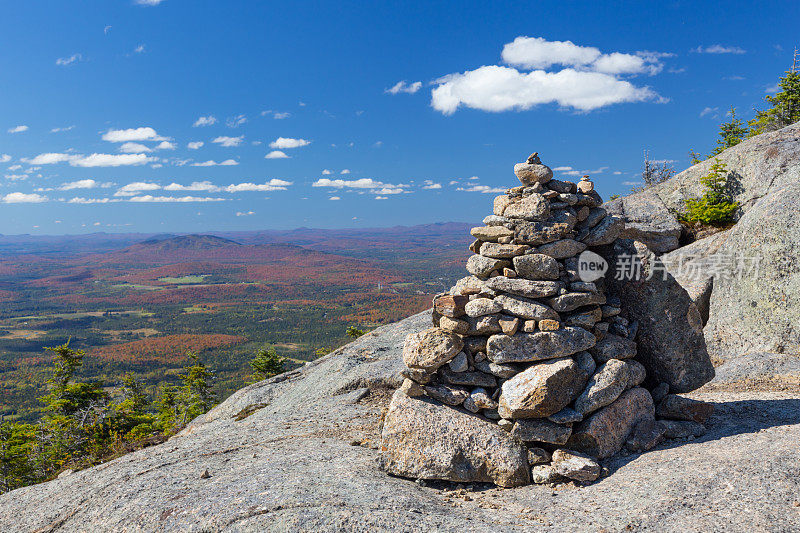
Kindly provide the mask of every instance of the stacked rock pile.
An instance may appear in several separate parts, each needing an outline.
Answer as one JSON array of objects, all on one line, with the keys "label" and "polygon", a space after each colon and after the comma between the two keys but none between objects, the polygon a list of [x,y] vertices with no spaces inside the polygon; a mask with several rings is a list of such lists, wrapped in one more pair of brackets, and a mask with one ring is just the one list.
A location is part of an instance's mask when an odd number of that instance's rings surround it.
[{"label": "stacked rock pile", "polygon": [[[588,250],[614,243],[623,228],[623,220],[607,214],[587,175],[578,184],[553,179],[553,172],[534,154],[513,169],[522,184],[494,199],[494,212],[483,220],[484,226],[470,230],[476,241],[469,247],[474,254],[467,261],[468,276],[458,281],[448,293],[434,297],[433,328],[407,336],[403,352],[406,380],[398,393],[411,397],[427,397],[448,406],[466,410],[510,433],[510,442],[524,443],[532,481],[549,482],[562,476],[581,481],[592,481],[600,475],[600,465],[595,461],[618,453],[626,444],[633,452],[648,449],[664,439],[668,424],[656,423],[654,399],[642,385],[648,373],[637,359],[637,323],[622,317],[619,299],[606,293],[604,277],[580,275],[579,256]],[[444,468],[435,466],[437,459],[407,448],[428,446],[432,437],[408,435],[422,430],[421,426],[407,427],[391,408],[383,431],[382,465],[393,474],[456,480],[491,480],[499,484],[522,484],[526,477],[492,475],[492,464],[465,468],[477,479],[467,479],[458,460],[443,458]],[[668,392],[663,385],[656,392],[662,397]],[[675,426],[672,433],[688,430]]]}]

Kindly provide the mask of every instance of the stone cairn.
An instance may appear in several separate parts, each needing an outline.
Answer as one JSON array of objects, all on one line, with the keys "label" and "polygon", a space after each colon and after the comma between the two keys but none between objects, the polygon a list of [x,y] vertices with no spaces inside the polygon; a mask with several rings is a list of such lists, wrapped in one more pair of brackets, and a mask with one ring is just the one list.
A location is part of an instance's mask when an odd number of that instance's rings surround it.
[{"label": "stone cairn", "polygon": [[[637,323],[622,317],[619,299],[606,293],[605,278],[582,282],[578,272],[578,256],[585,251],[612,244],[623,229],[623,220],[607,214],[589,176],[575,183],[553,179],[553,172],[534,154],[513,169],[522,184],[495,198],[493,213],[470,232],[475,238],[466,267],[470,275],[459,280],[450,291],[433,299],[433,328],[407,335],[403,351],[405,382],[393,399],[384,422],[380,462],[387,472],[408,477],[457,481],[490,481],[503,486],[551,482],[565,478],[592,482],[602,474],[597,460],[615,455],[625,446],[632,451],[643,451],[659,443],[665,436],[703,432],[696,428],[656,421],[653,394],[661,401],[668,392],[663,384],[651,392],[642,386],[648,373],[637,359]],[[705,420],[705,409],[671,394],[676,411],[699,411]],[[494,426],[487,435],[487,422]]]}]

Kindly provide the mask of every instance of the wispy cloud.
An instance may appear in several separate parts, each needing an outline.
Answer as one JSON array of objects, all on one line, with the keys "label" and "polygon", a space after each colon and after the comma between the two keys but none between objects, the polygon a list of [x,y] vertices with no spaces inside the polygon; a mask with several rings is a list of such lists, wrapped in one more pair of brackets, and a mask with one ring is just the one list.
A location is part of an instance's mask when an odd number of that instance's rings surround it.
[{"label": "wispy cloud", "polygon": [[702,117],[709,115],[711,119],[712,118],[718,118],[719,114],[719,107],[706,107],[700,112],[699,116]]},{"label": "wispy cloud", "polygon": [[153,150],[147,146],[140,143],[132,142],[125,142],[119,147],[119,151],[125,153],[147,153]]},{"label": "wispy cloud", "polygon": [[419,81],[408,84],[405,80],[403,80],[398,82],[390,88],[385,89],[384,93],[395,95],[401,93],[413,94],[419,91],[423,84]]},{"label": "wispy cloud", "polygon": [[58,58],[55,63],[60,66],[67,66],[74,63],[82,60],[82,55],[78,53],[67,57]]},{"label": "wispy cloud", "polygon": [[130,202],[147,203],[186,203],[209,202],[216,202],[225,201],[225,198],[205,197],[196,197],[190,196],[176,197],[160,196],[144,195],[142,196],[134,196],[129,199]]},{"label": "wispy cloud", "polygon": [[6,163],[12,160],[12,158],[10,155],[6,154],[0,154],[0,163]]},{"label": "wispy cloud", "polygon": [[109,167],[132,166],[141,165],[151,161],[153,159],[143,154],[122,154],[118,155],[94,153],[88,156],[84,156],[70,160],[70,165],[80,167]]},{"label": "wispy cloud", "polygon": [[193,127],[199,127],[210,126],[217,123],[217,119],[212,115],[206,116],[201,116],[193,123]]},{"label": "wispy cloud", "polygon": [[253,211],[249,211],[245,212],[237,212],[236,215],[238,217],[251,216],[255,215],[255,212]]},{"label": "wispy cloud", "polygon": [[244,139],[244,135],[236,137],[224,136],[220,136],[213,139],[212,142],[220,145],[224,147],[237,147],[242,143]]},{"label": "wispy cloud", "polygon": [[247,117],[243,114],[241,114],[236,116],[228,118],[226,121],[226,125],[230,128],[236,128],[243,124],[247,122]]},{"label": "wispy cloud", "polygon": [[235,166],[239,164],[238,162],[232,159],[228,159],[218,163],[214,160],[210,160],[202,162],[195,162],[190,166],[201,167],[226,166]]},{"label": "wispy cloud", "polygon": [[52,133],[55,133],[69,131],[75,128],[75,127],[76,126],[73,125],[66,127],[59,127],[53,128],[49,131]]},{"label": "wispy cloud", "polygon": [[98,187],[100,184],[93,179],[82,179],[84,180],[79,180],[62,184],[58,189],[64,191],[79,189],[92,189]]},{"label": "wispy cloud", "polygon": [[156,6],[166,0],[134,0],[134,3],[138,5],[147,6]]},{"label": "wispy cloud", "polygon": [[469,187],[459,187],[455,190],[467,192],[492,193],[501,193],[505,192],[506,188],[495,188],[485,185],[474,185]]},{"label": "wispy cloud", "polygon": [[200,141],[193,141],[195,142],[190,142],[187,144],[187,148],[192,150],[196,150],[200,148],[204,145],[204,142]]},{"label": "wispy cloud", "polygon": [[26,125],[20,125],[15,127],[8,129],[8,133],[15,134],[15,133],[19,133],[27,131],[30,128]]},{"label": "wispy cloud", "polygon": [[425,180],[425,185],[421,188],[423,189],[432,190],[437,189],[441,189],[442,187],[441,183],[437,183],[432,181],[433,180]]},{"label": "wispy cloud", "polygon": [[696,48],[692,49],[692,52],[698,53],[713,54],[745,54],[747,51],[737,46],[726,46],[719,44],[714,44],[709,46],[699,46]]}]

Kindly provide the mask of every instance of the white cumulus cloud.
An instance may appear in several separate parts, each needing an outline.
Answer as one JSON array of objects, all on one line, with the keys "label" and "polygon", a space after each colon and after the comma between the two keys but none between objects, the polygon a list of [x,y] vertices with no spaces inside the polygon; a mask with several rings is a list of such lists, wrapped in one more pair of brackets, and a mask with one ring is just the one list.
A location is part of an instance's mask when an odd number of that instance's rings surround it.
[{"label": "white cumulus cloud", "polygon": [[505,188],[494,188],[489,186],[483,185],[475,185],[468,188],[459,187],[455,190],[467,192],[492,193],[501,193],[505,192]]},{"label": "white cumulus cloud", "polygon": [[277,139],[269,144],[270,148],[282,150],[285,149],[289,149],[301,147],[309,145],[311,141],[299,138],[290,138],[278,137]]},{"label": "white cumulus cloud", "polygon": [[61,153],[42,153],[27,161],[28,164],[33,165],[42,165],[53,164],[75,160],[76,159],[81,157],[73,154]]},{"label": "white cumulus cloud", "polygon": [[441,183],[437,183],[432,181],[433,180],[425,180],[425,185],[421,188],[424,189],[432,190],[437,189],[441,189],[442,187]]},{"label": "white cumulus cloud", "polygon": [[190,166],[201,167],[224,166],[235,166],[239,164],[238,162],[232,159],[228,159],[218,163],[214,160],[210,160],[202,162],[195,162]]},{"label": "white cumulus cloud", "polygon": [[204,145],[204,142],[200,141],[193,141],[195,142],[190,142],[187,144],[187,148],[192,150],[196,150],[200,148]]},{"label": "white cumulus cloud", "polygon": [[6,163],[12,160],[12,158],[10,155],[6,154],[0,154],[0,163]]},{"label": "white cumulus cloud", "polygon": [[246,211],[248,212],[237,212],[236,215],[237,217],[250,216],[255,215],[255,212],[251,211]]},{"label": "white cumulus cloud", "polygon": [[27,125],[21,125],[14,127],[7,130],[8,132],[13,134],[27,131],[29,129]]},{"label": "white cumulus cloud", "polygon": [[145,153],[150,152],[153,150],[147,146],[140,143],[132,142],[125,142],[119,147],[119,151],[125,153]]},{"label": "white cumulus cloud", "polygon": [[59,189],[63,191],[78,189],[90,189],[98,187],[99,183],[93,179],[82,179],[84,180],[79,180],[62,184]]},{"label": "white cumulus cloud", "polygon": [[147,203],[173,203],[208,202],[214,202],[225,201],[225,198],[203,197],[195,197],[191,196],[175,197],[144,195],[140,196],[135,196],[129,199],[130,202]]},{"label": "white cumulus cloud", "polygon": [[266,160],[267,159],[283,159],[291,157],[289,156],[284,152],[280,150],[273,150],[264,156]]},{"label": "white cumulus cloud", "polygon": [[122,154],[118,155],[94,153],[88,156],[84,156],[70,160],[70,165],[81,167],[109,167],[130,166],[141,165],[153,160],[144,154]]},{"label": "white cumulus cloud", "polygon": [[141,192],[159,190],[162,188],[159,184],[146,182],[134,182],[125,185],[119,189],[117,191],[113,196],[134,196]]},{"label": "white cumulus cloud", "polygon": [[110,142],[126,142],[149,141],[163,140],[152,127],[137,127],[139,128],[119,129],[110,129],[102,135],[102,140]]},{"label": "white cumulus cloud", "polygon": [[20,192],[14,192],[2,196],[2,202],[7,203],[41,203],[45,202],[49,199],[42,195],[33,193],[29,194]]}]

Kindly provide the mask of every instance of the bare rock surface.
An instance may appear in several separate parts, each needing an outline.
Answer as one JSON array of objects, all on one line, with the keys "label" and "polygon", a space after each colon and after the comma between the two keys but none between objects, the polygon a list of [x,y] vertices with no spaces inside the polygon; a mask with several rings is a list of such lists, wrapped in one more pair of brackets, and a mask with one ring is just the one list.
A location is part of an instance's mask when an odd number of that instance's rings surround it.
[{"label": "bare rock surface", "polygon": [[[703,437],[665,442],[645,454],[621,455],[602,463],[613,473],[585,487],[533,485],[512,489],[431,481],[426,485],[386,475],[377,465],[380,414],[400,380],[404,336],[430,327],[430,313],[423,313],[367,334],[341,349],[299,370],[244,388],[164,444],[143,449],[107,463],[0,496],[0,530],[7,532],[52,531],[431,531],[641,531],[676,532],[739,531],[745,523],[750,531],[797,531],[800,524],[800,392],[727,392],[721,389],[688,395],[714,404],[715,412]],[[233,418],[248,407],[260,407],[241,421]]]}]

